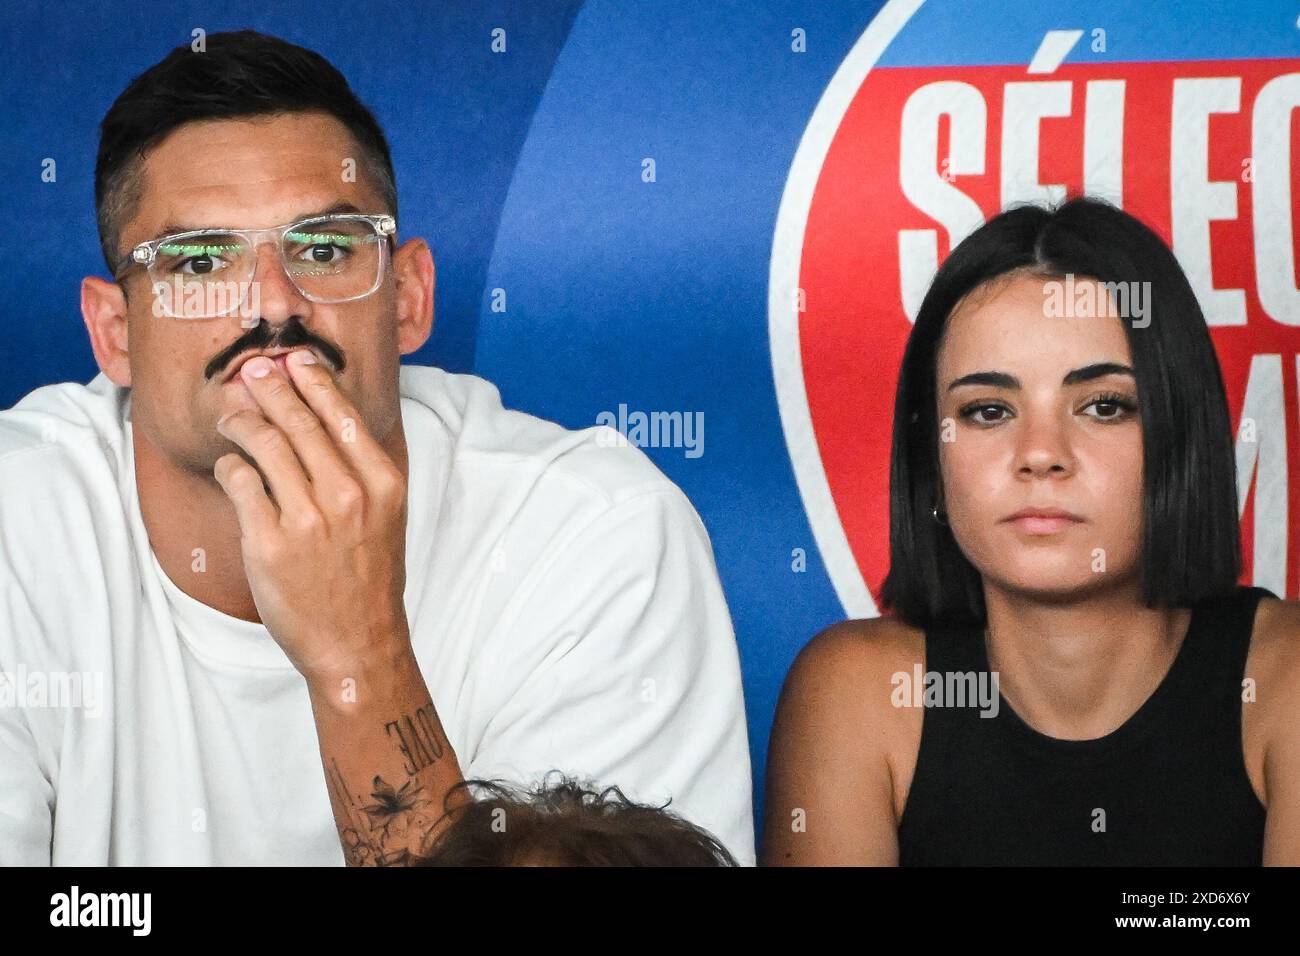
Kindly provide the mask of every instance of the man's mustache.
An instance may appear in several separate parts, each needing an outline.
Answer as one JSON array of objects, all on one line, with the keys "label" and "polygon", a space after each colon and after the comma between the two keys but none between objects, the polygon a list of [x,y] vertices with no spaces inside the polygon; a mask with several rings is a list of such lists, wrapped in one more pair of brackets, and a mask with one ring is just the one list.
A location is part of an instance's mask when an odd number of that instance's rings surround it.
[{"label": "man's mustache", "polygon": [[205,368],[205,378],[210,380],[219,375],[246,353],[282,348],[293,348],[299,346],[309,346],[316,350],[325,363],[336,372],[341,372],[345,365],[345,358],[339,350],[309,332],[299,323],[294,323],[277,330],[265,322],[260,322],[257,326],[211,360]]}]

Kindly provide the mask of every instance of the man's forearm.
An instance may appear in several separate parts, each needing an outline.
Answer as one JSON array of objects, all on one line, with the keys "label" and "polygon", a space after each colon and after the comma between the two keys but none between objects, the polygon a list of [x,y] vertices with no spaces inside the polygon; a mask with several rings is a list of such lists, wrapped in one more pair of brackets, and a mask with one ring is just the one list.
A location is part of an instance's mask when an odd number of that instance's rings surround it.
[{"label": "man's forearm", "polygon": [[446,798],[449,790],[463,779],[457,760],[436,713],[426,685],[413,655],[408,652],[392,660],[374,661],[352,673],[313,677],[308,684],[329,793],[346,861],[349,866],[407,865],[412,855],[422,853],[449,822],[443,814],[468,798],[460,789],[450,805]]}]

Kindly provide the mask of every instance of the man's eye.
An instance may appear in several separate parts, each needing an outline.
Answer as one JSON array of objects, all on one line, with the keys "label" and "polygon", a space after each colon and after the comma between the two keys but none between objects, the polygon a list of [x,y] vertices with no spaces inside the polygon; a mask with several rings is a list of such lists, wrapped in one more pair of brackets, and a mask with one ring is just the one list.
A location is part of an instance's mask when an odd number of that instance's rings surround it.
[{"label": "man's eye", "polygon": [[232,262],[244,253],[239,244],[217,242],[165,243],[159,248],[160,257],[159,263],[168,274],[190,276],[206,276],[228,269]]},{"label": "man's eye", "polygon": [[173,271],[177,271],[183,274],[200,276],[213,274],[227,268],[228,264],[220,258],[208,255],[201,255],[187,258],[179,262],[173,267]]},{"label": "man's eye", "polygon": [[298,256],[305,261],[321,263],[332,263],[342,257],[343,250],[334,244],[313,244],[305,248]]}]

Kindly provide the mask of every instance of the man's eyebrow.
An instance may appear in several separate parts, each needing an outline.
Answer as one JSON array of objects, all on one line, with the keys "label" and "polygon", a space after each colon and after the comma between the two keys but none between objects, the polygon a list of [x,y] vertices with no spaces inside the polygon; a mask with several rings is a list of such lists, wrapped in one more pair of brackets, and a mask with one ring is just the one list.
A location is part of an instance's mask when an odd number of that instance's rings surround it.
[{"label": "man's eyebrow", "polygon": [[[1130,366],[1111,362],[1099,362],[1070,371],[1063,377],[1062,384],[1068,386],[1115,374],[1125,375],[1137,379],[1134,371]],[[948,391],[967,385],[981,385],[1019,391],[1021,384],[1019,379],[1007,373],[992,371],[974,372],[960,377],[949,384]]]},{"label": "man's eyebrow", "polygon": [[[305,212],[294,217],[290,222],[297,222],[305,219],[328,215],[360,213],[360,209],[351,203],[343,202],[334,204],[328,207]],[[165,224],[148,242],[179,233],[211,229],[219,230],[241,228],[231,226],[189,225],[173,222]]]}]

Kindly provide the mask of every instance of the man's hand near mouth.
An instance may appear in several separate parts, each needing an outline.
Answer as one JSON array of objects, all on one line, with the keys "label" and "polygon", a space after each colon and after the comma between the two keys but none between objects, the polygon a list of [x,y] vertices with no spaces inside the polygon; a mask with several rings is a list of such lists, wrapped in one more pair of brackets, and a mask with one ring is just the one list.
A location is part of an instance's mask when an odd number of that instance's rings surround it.
[{"label": "man's hand near mouth", "polygon": [[[286,378],[291,375],[287,365],[288,357],[291,351],[286,351],[281,353],[266,353],[261,356],[272,360]],[[224,381],[228,383],[241,380],[241,371],[244,364],[259,356],[246,356],[238,361],[227,374]]]},{"label": "man's hand near mouth", "polygon": [[406,477],[367,430],[360,415],[308,349],[298,349],[279,363],[263,355],[247,359],[237,371],[259,407],[227,413],[216,425],[220,433],[241,447],[256,466],[234,451],[217,460],[213,474],[237,510],[244,568],[261,621],[307,682],[334,813],[349,865],[401,864],[424,849],[440,827],[446,793],[463,778],[413,654],[403,600],[405,584]]}]

